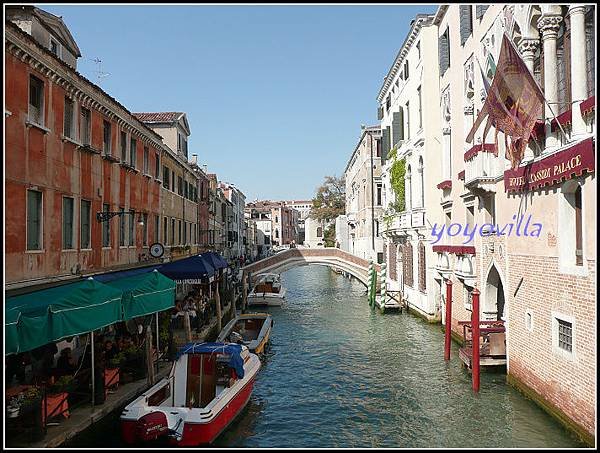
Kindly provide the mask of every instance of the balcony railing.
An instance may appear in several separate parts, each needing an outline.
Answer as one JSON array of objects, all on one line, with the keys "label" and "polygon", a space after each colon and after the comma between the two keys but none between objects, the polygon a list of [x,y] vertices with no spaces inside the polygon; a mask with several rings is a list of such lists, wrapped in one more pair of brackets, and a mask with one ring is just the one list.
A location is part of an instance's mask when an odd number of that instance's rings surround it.
[{"label": "balcony railing", "polygon": [[474,185],[485,190],[494,191],[493,186],[498,178],[502,177],[504,169],[504,159],[495,152],[495,146],[491,144],[478,144],[465,153],[464,185]]}]

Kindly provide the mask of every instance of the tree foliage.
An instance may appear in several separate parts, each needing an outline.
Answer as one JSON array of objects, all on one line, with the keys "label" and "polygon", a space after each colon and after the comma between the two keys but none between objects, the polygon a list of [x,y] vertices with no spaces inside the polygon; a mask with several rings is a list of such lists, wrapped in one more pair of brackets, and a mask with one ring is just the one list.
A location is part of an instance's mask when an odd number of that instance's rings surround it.
[{"label": "tree foliage", "polygon": [[395,202],[391,205],[396,212],[402,212],[405,208],[405,174],[406,170],[405,165],[406,163],[404,159],[397,160],[395,158],[390,170],[390,180],[392,188],[395,194]]},{"label": "tree foliage", "polygon": [[330,176],[326,176],[323,184],[318,188],[315,196],[312,201],[313,205],[311,210],[310,215],[314,219],[327,221],[335,219],[336,217],[345,213],[345,182],[343,177]]}]

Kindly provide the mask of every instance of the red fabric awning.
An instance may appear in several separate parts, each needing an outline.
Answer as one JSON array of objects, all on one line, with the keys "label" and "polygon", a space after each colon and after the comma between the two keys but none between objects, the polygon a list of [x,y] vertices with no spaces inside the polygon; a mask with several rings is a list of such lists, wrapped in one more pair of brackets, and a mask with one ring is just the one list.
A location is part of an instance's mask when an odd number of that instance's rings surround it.
[{"label": "red fabric awning", "polygon": [[454,254],[459,255],[468,254],[475,255],[476,251],[474,246],[464,246],[442,245],[435,245],[431,248],[433,252],[441,253],[445,252]]},{"label": "red fabric awning", "polygon": [[465,162],[469,160],[475,156],[480,152],[493,152],[497,157],[497,152],[495,144],[489,143],[485,143],[483,144],[477,144],[464,153],[464,159]]},{"label": "red fabric awning", "polygon": [[462,171],[458,173],[458,178],[459,180],[463,180],[464,182],[465,176],[465,170],[462,170]]},{"label": "red fabric awning", "polygon": [[539,188],[556,184],[569,179],[575,176],[579,176],[586,172],[591,172],[595,171],[594,141],[591,137],[553,155],[551,155],[544,159],[514,170],[510,169],[504,172],[504,184],[506,192],[516,192],[534,190]]},{"label": "red fabric awning", "polygon": [[438,184],[437,187],[439,189],[451,189],[452,187],[452,181],[450,180],[445,180]]},{"label": "red fabric awning", "polygon": [[583,116],[595,110],[595,96],[591,96],[591,97],[580,103],[580,110]]},{"label": "red fabric awning", "polygon": [[570,109],[566,111],[559,115],[551,121],[551,131],[554,132],[558,127],[558,122],[559,124],[564,125],[571,124],[572,120],[572,110]]}]

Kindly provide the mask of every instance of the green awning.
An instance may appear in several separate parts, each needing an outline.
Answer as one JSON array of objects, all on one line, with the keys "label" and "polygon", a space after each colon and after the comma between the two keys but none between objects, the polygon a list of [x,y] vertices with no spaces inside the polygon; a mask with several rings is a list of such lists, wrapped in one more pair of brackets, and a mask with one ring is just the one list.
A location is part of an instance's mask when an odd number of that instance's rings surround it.
[{"label": "green awning", "polygon": [[172,280],[155,270],[151,272],[111,281],[105,284],[123,292],[122,302],[123,310],[123,320],[129,320],[136,317],[158,312],[172,308],[175,304],[176,283]]},{"label": "green awning", "polygon": [[6,299],[5,307],[6,353],[24,352],[64,338],[89,332],[113,324],[122,320],[122,310],[121,306],[122,290],[103,284],[90,278],[85,281],[64,285]]}]

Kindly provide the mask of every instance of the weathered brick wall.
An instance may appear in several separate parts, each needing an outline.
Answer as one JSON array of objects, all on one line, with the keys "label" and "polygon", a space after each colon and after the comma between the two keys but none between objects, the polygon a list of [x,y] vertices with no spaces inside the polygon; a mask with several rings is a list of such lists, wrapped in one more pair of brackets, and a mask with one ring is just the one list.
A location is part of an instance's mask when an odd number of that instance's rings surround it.
[{"label": "weathered brick wall", "polygon": [[[595,430],[596,338],[595,261],[588,260],[587,264],[589,275],[584,277],[558,273],[558,258],[512,254],[509,258],[510,274],[508,278],[511,300],[509,310],[509,373],[561,410],[569,417],[592,434]],[[574,357],[571,361],[554,351],[552,340],[552,311],[556,311],[574,318]],[[532,332],[527,329],[525,319],[527,310],[532,314],[533,326]],[[522,276],[523,280],[514,300],[512,297]]]}]

